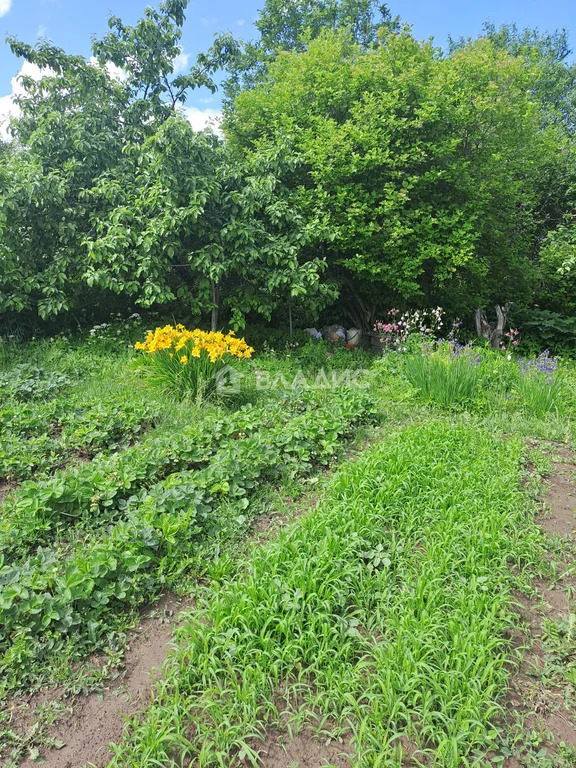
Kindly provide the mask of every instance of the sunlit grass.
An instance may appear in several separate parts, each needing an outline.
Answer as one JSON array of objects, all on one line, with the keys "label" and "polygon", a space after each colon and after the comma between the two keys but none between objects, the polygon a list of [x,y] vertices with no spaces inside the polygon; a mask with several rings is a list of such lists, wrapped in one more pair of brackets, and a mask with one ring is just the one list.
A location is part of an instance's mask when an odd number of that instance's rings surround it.
[{"label": "sunlit grass", "polygon": [[116,753],[111,765],[176,766],[189,760],[200,766],[230,766],[238,752],[255,761],[258,738],[280,724],[280,710],[285,709],[293,728],[310,727],[353,738],[358,766],[402,766],[402,749],[399,738],[402,733],[432,757],[434,765],[450,768],[466,764],[476,750],[487,749],[495,733],[490,723],[499,710],[498,697],[506,685],[508,645],[504,633],[513,620],[511,590],[514,579],[510,566],[538,565],[544,546],[518,483],[523,448],[518,440],[502,440],[470,425],[453,426],[437,421],[397,431],[380,446],[369,449],[355,465],[345,467],[318,508],[269,545],[255,550],[238,575],[220,575],[180,633],[177,648],[167,666],[154,704]]}]

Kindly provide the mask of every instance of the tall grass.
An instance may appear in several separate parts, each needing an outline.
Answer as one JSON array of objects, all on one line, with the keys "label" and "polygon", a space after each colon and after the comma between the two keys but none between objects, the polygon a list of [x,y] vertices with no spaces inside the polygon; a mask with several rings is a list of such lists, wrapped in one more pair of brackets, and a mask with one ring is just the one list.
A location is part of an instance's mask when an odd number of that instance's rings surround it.
[{"label": "tall grass", "polygon": [[492,411],[521,407],[525,411],[538,417],[563,409],[567,389],[556,359],[550,357],[547,350],[534,359],[516,360],[498,350],[461,346],[456,341],[429,348],[425,347],[406,358],[403,372],[412,385],[421,392],[425,399],[447,407],[457,406],[478,410],[486,407]]},{"label": "tall grass", "polygon": [[457,405],[465,405],[471,403],[477,396],[482,378],[480,368],[481,360],[479,356],[463,355],[457,357],[447,354],[445,349],[440,349],[427,354],[414,354],[406,359],[404,371],[407,378],[414,387],[421,391],[425,398],[446,407]]},{"label": "tall grass", "polygon": [[533,359],[519,361],[520,371],[516,384],[516,388],[528,410],[537,415],[544,415],[559,408],[565,388],[563,380],[557,369],[557,360],[549,357],[549,352],[546,350],[537,357]]}]

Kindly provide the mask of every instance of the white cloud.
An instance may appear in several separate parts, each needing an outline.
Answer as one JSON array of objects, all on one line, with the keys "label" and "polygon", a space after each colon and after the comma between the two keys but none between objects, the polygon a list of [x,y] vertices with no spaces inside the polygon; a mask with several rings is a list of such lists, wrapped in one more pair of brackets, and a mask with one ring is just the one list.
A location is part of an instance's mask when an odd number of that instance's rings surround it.
[{"label": "white cloud", "polygon": [[[112,79],[118,82],[124,81],[127,77],[125,71],[111,62],[107,61],[105,67],[106,70]],[[90,64],[98,68],[99,63],[96,57],[92,56],[90,59]]]},{"label": "white cloud", "polygon": [[11,8],[12,0],[0,0],[0,17],[4,16],[5,15],[9,12]]},{"label": "white cloud", "polygon": [[235,24],[239,26],[243,26],[245,24],[245,20],[243,19],[239,19],[235,21]]},{"label": "white cloud", "polygon": [[[42,70],[38,66],[25,61],[21,70],[11,81],[13,93],[0,97],[0,139],[11,139],[8,129],[10,120],[19,116],[20,110],[14,102],[14,97],[25,94],[24,89],[20,81],[21,76],[30,76],[37,80],[50,74],[50,70]],[[201,109],[197,107],[185,107],[184,114],[195,131],[201,131],[208,127],[212,128],[217,134],[221,134],[221,127],[222,114],[221,110],[210,108]],[[112,76],[119,80],[125,79],[126,75],[120,68],[108,63],[106,67]],[[96,64],[95,60],[91,58],[91,63]]]},{"label": "white cloud", "polygon": [[[205,26],[212,25],[214,25],[218,23],[219,19],[218,17],[204,17],[200,19],[200,23]],[[1,0],[0,0],[1,3],[3,1]]]},{"label": "white cloud", "polygon": [[188,63],[191,55],[182,51],[173,59],[174,73],[176,74],[184,71],[188,69]]},{"label": "white cloud", "polygon": [[36,80],[40,80],[44,76],[51,74],[50,70],[40,68],[35,64],[25,61],[21,69],[16,76],[11,79],[12,93],[0,98],[0,139],[10,139],[11,137],[8,130],[11,119],[18,117],[20,113],[19,107],[14,102],[14,98],[25,94],[25,90],[20,79],[23,76],[29,76]]},{"label": "white cloud", "polygon": [[183,109],[185,115],[195,131],[201,131],[207,127],[211,127],[216,133],[221,134],[220,126],[222,118],[222,114],[221,110],[212,109],[208,108],[203,110],[196,107],[187,107]]},{"label": "white cloud", "polygon": [[44,24],[40,24],[37,29],[36,36],[37,39],[43,38],[45,37],[47,32],[47,28]]}]

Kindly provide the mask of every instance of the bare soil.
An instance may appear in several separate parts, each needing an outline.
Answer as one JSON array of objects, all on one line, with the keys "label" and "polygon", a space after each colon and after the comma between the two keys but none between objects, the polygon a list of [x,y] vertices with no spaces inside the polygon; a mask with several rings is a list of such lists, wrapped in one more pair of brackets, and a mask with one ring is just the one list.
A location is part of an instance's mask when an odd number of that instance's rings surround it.
[{"label": "bare soil", "polygon": [[[101,692],[65,700],[70,710],[49,733],[49,738],[64,745],[59,749],[40,749],[43,768],[79,768],[90,762],[99,768],[109,763],[108,743],[121,740],[125,719],[134,715],[145,707],[153,686],[157,670],[163,662],[168,652],[179,613],[186,607],[186,602],[172,594],[163,597],[150,613],[142,618],[140,625],[134,632],[124,659],[123,672]],[[41,694],[31,703],[33,707],[43,704],[58,697],[58,691],[49,691]],[[27,758],[21,764],[22,768],[32,768],[39,764]]]},{"label": "bare soil", "polygon": [[10,491],[16,487],[16,483],[5,481],[7,480],[0,480],[0,508],[1,508],[3,501],[5,497]]},{"label": "bare soil", "polygon": [[321,768],[328,765],[337,768],[349,768],[350,760],[353,750],[349,744],[332,741],[323,741],[316,738],[309,732],[301,732],[290,741],[284,733],[272,731],[258,749],[261,768]]},{"label": "bare soil", "polygon": [[[574,611],[573,595],[576,587],[576,579],[567,575],[552,586],[541,580],[532,583],[538,597],[531,599],[517,595],[520,624],[513,634],[512,641],[517,648],[527,646],[517,670],[512,674],[507,699],[508,722],[504,725],[509,730],[520,723],[525,733],[532,731],[541,735],[535,750],[519,749],[517,755],[508,757],[503,764],[504,768],[531,768],[538,764],[538,754],[551,759],[557,756],[558,747],[561,742],[576,749],[576,712],[571,705],[566,686],[559,680],[557,685],[547,678],[545,685],[541,676],[548,659],[543,642],[543,628],[546,622],[569,617]],[[565,447],[555,446],[556,459],[553,463],[549,487],[544,498],[543,513],[538,523],[549,536],[570,536],[574,539],[576,524],[576,465],[574,455]]]}]

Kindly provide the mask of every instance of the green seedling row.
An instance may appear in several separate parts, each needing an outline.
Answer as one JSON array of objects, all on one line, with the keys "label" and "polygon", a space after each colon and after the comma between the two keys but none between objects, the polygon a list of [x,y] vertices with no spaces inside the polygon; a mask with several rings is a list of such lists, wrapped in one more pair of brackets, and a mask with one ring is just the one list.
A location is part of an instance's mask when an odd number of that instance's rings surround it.
[{"label": "green seedling row", "polygon": [[310,730],[324,741],[330,737],[348,742],[353,766],[402,768],[412,751],[415,764],[449,768],[481,764],[498,732],[494,725],[508,676],[509,630],[514,621],[512,588],[525,568],[541,560],[544,545],[520,484],[523,447],[520,440],[498,438],[480,428],[436,421],[398,431],[343,471],[318,507],[275,541],[254,550],[244,564],[215,568],[216,580],[180,630],[175,650],[165,665],[155,700],[143,718],[132,721],[122,744],[116,747],[110,768],[195,765],[200,766],[258,765],[258,749],[267,733],[285,733],[287,739],[300,729]]}]

